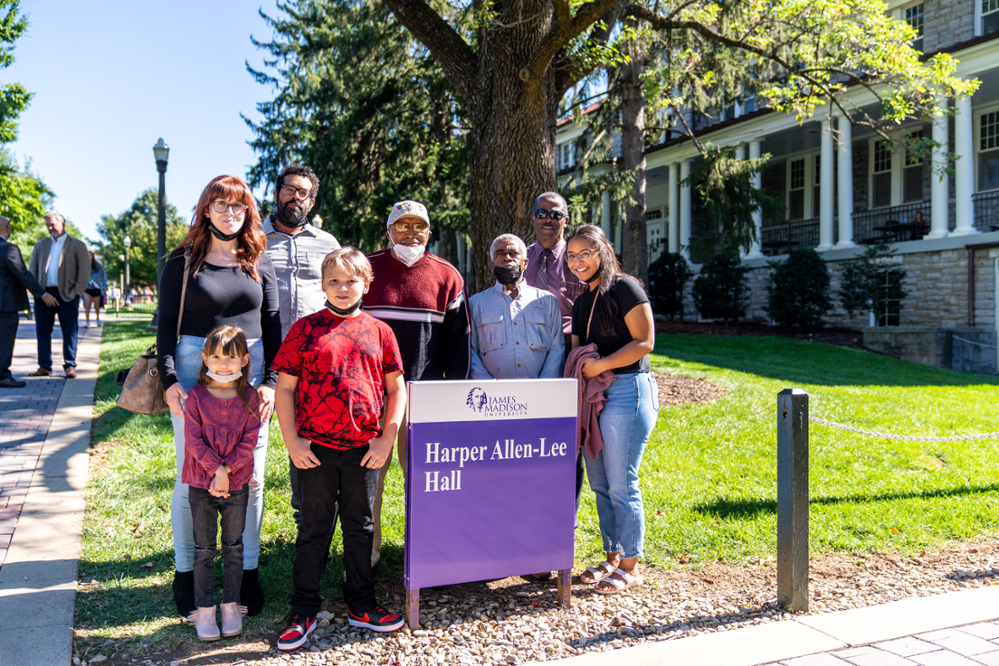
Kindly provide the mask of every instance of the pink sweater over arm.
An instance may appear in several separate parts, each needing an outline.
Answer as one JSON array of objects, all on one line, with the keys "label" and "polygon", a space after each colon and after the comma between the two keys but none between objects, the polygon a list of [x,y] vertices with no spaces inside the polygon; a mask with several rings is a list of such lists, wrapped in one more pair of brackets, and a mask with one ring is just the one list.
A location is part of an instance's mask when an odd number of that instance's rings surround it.
[{"label": "pink sweater over arm", "polygon": [[604,390],[616,379],[612,371],[605,371],[590,379],[585,379],[582,375],[582,363],[588,359],[600,359],[596,344],[590,344],[572,349],[567,360],[564,372],[564,377],[577,379],[578,412],[577,427],[577,452],[582,445],[591,460],[595,460],[604,443],[599,425],[599,416],[607,399],[604,395]]}]

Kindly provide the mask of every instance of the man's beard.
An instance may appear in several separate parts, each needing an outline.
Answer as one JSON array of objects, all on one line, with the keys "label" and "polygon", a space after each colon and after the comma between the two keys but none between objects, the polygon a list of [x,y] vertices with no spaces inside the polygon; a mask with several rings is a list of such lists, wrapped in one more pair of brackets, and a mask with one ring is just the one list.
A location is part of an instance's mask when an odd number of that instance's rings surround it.
[{"label": "man's beard", "polygon": [[297,203],[297,211],[289,208],[294,201],[290,201],[284,204],[278,203],[277,217],[280,222],[287,226],[296,228],[303,226],[307,223],[307,213],[301,203]]}]

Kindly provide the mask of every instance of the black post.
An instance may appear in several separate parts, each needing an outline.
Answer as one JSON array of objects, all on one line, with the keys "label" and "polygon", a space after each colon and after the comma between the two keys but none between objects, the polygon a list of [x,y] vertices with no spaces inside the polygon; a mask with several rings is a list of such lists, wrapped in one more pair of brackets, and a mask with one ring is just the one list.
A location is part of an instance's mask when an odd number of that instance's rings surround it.
[{"label": "black post", "polygon": [[790,612],[804,612],[808,610],[808,571],[809,567],[808,514],[808,394],[800,389],[785,389],[778,394],[777,424],[778,428],[777,557],[778,602]]},{"label": "black post", "polygon": [[159,290],[160,281],[165,262],[166,250],[165,193],[165,175],[167,168],[167,160],[157,160],[156,163],[159,174],[158,213],[157,254],[157,289]]}]

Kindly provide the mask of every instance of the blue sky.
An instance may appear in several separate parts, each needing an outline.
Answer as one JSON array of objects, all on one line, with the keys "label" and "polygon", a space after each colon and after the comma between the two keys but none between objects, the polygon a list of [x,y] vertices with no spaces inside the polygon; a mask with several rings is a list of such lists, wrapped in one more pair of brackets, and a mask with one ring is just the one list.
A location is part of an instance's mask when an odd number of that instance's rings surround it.
[{"label": "blue sky", "polygon": [[23,0],[21,10],[29,16],[29,32],[16,43],[15,64],[0,73],[3,82],[20,82],[35,98],[21,117],[19,141],[9,147],[22,164],[30,159],[32,168],[57,195],[56,209],[69,217],[89,238],[97,238],[96,225],[102,214],[117,214],[128,208],[139,193],[159,182],[151,146],[162,136],[171,149],[166,180],[167,198],[187,218],[203,187],[216,175],[227,173],[243,177],[256,158],[247,143],[251,136],[239,113],[258,119],[255,103],[272,98],[273,90],[255,83],[245,68],[246,61],[259,70],[265,55],[251,44],[250,35],[267,42],[272,34],[257,13],[260,7],[270,16],[276,15],[274,1],[242,2],[227,0],[148,2],[57,0]]}]

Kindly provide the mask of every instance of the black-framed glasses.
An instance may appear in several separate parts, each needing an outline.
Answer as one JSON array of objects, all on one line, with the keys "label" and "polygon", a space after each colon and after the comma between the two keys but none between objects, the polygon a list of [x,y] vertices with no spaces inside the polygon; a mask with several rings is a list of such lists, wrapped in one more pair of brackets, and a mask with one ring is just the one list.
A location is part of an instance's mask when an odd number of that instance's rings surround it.
[{"label": "black-framed glasses", "polygon": [[231,203],[219,200],[212,202],[212,209],[219,214],[224,214],[231,208],[234,215],[239,218],[243,217],[248,209],[248,206],[244,204],[235,202]]},{"label": "black-framed glasses", "polygon": [[567,217],[567,215],[557,210],[537,209],[533,211],[533,216],[538,219],[549,219],[555,222]]},{"label": "black-framed glasses", "polygon": [[400,233],[405,233],[411,229],[417,233],[424,233],[429,227],[429,225],[423,222],[408,222],[399,221],[392,223],[391,227],[396,231]]},{"label": "black-framed glasses", "polygon": [[285,184],[280,188],[283,195],[293,197],[300,199],[308,199],[314,196],[313,191],[309,189],[298,188],[289,184]]}]

